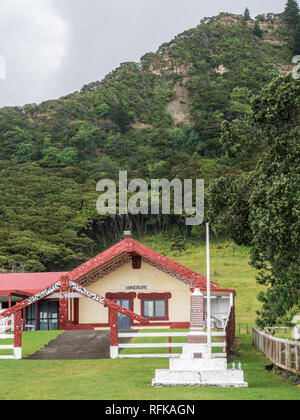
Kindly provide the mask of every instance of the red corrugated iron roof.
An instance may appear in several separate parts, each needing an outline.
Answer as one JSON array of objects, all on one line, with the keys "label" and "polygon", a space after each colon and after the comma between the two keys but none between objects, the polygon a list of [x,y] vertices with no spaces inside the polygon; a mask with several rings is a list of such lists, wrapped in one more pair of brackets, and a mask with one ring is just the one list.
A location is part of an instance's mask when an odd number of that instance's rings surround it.
[{"label": "red corrugated iron roof", "polygon": [[35,292],[31,291],[19,290],[13,289],[15,290],[0,290],[0,296],[10,296],[24,297],[28,297],[32,296]]},{"label": "red corrugated iron roof", "polygon": [[0,295],[4,296],[4,292],[6,293],[5,295],[14,293],[19,292],[17,293],[24,292],[30,294],[34,294],[58,281],[65,272],[48,272],[44,273],[14,273],[0,274]]}]

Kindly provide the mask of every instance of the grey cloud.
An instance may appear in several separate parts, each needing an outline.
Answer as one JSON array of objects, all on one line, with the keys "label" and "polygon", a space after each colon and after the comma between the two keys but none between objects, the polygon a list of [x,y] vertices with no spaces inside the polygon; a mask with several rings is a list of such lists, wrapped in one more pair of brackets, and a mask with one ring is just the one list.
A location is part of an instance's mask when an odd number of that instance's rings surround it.
[{"label": "grey cloud", "polygon": [[[283,11],[286,0],[250,0],[246,1],[232,0],[228,1],[212,0],[208,2],[196,0],[41,0],[1,0],[0,9],[0,55],[7,56],[7,80],[0,80],[0,106],[9,105],[19,105],[59,97],[80,89],[84,84],[101,79],[123,61],[139,61],[140,57],[147,52],[154,51],[164,42],[171,40],[175,35],[197,25],[203,17],[215,15],[222,11],[242,14],[247,4],[253,17],[260,13],[273,12],[278,13]],[[24,54],[22,40],[25,36],[31,44],[30,53]],[[33,15],[36,8],[40,9],[41,16],[45,13],[45,25]],[[24,1],[29,5],[28,10],[14,8],[17,2],[24,6]],[[6,21],[1,20],[3,5],[5,5]],[[59,65],[54,67],[51,56],[58,60]],[[43,55],[49,51],[48,59]],[[59,48],[63,49],[59,55]],[[44,47],[40,46],[44,41]]]}]

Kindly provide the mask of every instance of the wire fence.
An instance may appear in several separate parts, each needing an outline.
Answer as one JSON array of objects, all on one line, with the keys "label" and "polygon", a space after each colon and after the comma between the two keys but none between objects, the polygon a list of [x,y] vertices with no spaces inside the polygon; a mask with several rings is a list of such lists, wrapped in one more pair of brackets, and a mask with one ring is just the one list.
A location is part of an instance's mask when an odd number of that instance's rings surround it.
[{"label": "wire fence", "polygon": [[252,329],[254,325],[249,323],[237,323],[236,326],[236,332],[239,334],[245,334],[249,335],[252,334]]}]

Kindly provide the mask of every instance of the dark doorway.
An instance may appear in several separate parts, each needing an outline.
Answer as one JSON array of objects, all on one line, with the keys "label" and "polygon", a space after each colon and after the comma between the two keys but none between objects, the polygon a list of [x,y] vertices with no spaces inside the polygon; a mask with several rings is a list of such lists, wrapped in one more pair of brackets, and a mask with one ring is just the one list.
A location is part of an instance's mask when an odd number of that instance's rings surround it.
[{"label": "dark doorway", "polygon": [[35,303],[26,308],[26,325],[30,325],[32,329],[34,329],[35,330],[37,325],[36,320],[37,311],[36,310],[36,303]]},{"label": "dark doorway", "polygon": [[[118,327],[120,331],[125,330],[130,330],[131,326],[131,322],[130,318],[125,315],[118,313]],[[116,300],[116,303],[121,306],[127,309],[130,309],[130,299],[123,299],[121,300]]]}]

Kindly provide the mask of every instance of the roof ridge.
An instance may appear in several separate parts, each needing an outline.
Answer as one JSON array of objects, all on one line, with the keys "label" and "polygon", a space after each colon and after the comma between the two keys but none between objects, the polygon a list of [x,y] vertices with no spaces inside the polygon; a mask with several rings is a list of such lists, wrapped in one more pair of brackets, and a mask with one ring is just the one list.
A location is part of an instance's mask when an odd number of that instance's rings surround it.
[{"label": "roof ridge", "polygon": [[[124,253],[132,254],[135,253],[151,261],[158,266],[166,269],[166,271],[170,271],[177,275],[180,280],[186,279],[191,286],[197,286],[206,289],[206,277],[195,271],[190,269],[182,264],[179,263],[132,238],[126,238],[113,245],[85,263],[76,268],[69,273],[70,279],[76,280],[86,275],[100,266],[110,261]],[[216,283],[211,281],[211,286],[215,289],[220,286]]]},{"label": "roof ridge", "polygon": [[[39,276],[44,277],[50,276],[51,274],[55,275],[63,276],[67,275],[70,280],[76,281],[91,274],[89,281],[93,282],[102,275],[104,277],[121,266],[130,261],[130,256],[136,254],[141,256],[145,262],[150,264],[156,268],[184,282],[192,287],[199,287],[204,291],[206,288],[206,277],[199,273],[179,263],[132,238],[125,238],[69,272],[66,271],[37,273],[1,273],[0,278],[5,276],[16,275],[19,277],[31,275],[35,278]],[[211,286],[215,291],[219,286],[216,282],[211,282]],[[97,273],[97,268],[103,266],[102,272]],[[28,291],[34,287],[27,285]],[[5,285],[2,287],[6,289]]]}]

